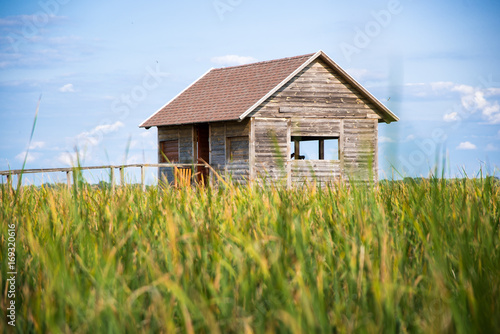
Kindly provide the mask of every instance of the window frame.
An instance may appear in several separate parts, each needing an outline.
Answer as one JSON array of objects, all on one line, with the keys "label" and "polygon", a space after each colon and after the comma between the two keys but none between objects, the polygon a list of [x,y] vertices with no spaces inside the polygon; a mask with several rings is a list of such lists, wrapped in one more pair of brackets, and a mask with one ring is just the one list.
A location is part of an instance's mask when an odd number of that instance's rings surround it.
[{"label": "window frame", "polygon": [[[290,157],[291,160],[303,160],[316,161],[320,160],[325,161],[340,161],[341,157],[340,152],[340,136],[291,136],[290,141],[291,145],[293,145],[293,157]],[[306,142],[308,141],[318,141],[318,159],[305,159],[305,156],[300,156],[300,142]],[[325,140],[337,140],[337,159],[325,159]],[[290,149],[292,150],[292,146]]]}]

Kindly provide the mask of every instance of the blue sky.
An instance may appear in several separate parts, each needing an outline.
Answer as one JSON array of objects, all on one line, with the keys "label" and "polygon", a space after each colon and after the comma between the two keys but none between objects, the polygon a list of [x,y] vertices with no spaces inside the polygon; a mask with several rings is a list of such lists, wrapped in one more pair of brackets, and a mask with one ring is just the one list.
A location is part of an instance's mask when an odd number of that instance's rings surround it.
[{"label": "blue sky", "polygon": [[[39,114],[26,168],[63,167],[72,163],[76,146],[82,156],[84,165],[156,162],[156,131],[137,128],[140,123],[210,68],[305,54],[322,50],[400,117],[400,122],[379,127],[379,162],[382,176],[391,177],[391,165],[406,176],[426,176],[436,163],[445,157],[447,176],[476,175],[480,168],[489,173],[497,172],[500,165],[500,53],[500,2],[493,0],[419,1],[413,0],[365,1],[359,0],[349,2],[328,0],[294,1],[205,0],[199,1],[104,1],[42,0],[41,1],[3,2],[0,6],[0,170],[20,168],[26,152],[37,103],[41,94]],[[150,170],[149,177],[154,178],[155,172]]]}]

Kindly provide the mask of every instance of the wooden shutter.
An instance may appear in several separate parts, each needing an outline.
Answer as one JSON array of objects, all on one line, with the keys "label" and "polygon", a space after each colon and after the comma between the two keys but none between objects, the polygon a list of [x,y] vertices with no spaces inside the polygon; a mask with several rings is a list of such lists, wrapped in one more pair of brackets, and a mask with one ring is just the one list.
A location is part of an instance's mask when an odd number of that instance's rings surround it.
[{"label": "wooden shutter", "polygon": [[170,140],[166,141],[161,141],[160,144],[160,155],[159,159],[160,163],[173,162],[179,162],[179,149],[178,140]]}]

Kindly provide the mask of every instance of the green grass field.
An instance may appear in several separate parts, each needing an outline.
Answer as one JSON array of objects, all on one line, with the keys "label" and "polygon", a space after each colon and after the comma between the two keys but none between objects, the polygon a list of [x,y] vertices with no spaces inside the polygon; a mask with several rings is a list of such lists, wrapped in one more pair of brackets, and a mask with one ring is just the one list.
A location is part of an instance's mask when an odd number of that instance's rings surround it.
[{"label": "green grass field", "polygon": [[[499,333],[500,327],[500,183],[494,178],[483,179],[399,181],[381,183],[375,188],[368,186],[317,189],[313,187],[289,190],[271,187],[225,186],[177,190],[170,188],[150,187],[145,193],[133,185],[112,190],[81,185],[77,193],[63,188],[24,188],[17,195],[1,188],[1,273],[2,277],[1,328],[23,332],[57,333],[62,332],[100,333],[173,332],[201,333],[280,332],[288,333],[345,332]],[[17,225],[16,328],[7,327],[7,250],[8,224]]]}]

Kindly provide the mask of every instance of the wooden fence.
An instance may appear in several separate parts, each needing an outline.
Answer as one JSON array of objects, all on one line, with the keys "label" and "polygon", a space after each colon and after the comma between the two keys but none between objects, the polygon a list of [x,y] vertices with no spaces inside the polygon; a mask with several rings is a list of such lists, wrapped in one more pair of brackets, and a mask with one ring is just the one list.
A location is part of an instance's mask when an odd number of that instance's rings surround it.
[{"label": "wooden fence", "polygon": [[87,167],[59,168],[33,169],[0,171],[0,175],[3,175],[7,177],[7,183],[9,187],[12,187],[12,176],[16,175],[22,178],[22,175],[27,174],[45,173],[64,172],[66,173],[67,183],[69,189],[71,185],[72,174],[76,171],[79,172],[85,170],[110,169],[111,186],[115,188],[115,180],[114,173],[115,169],[119,169],[120,175],[120,184],[125,185],[125,168],[141,168],[141,185],[143,190],[145,190],[145,169],[149,167],[154,168],[166,167],[175,168],[188,168],[201,167],[210,168],[209,164],[200,164],[161,163],[157,164],[140,164],[118,165],[93,166]]}]

